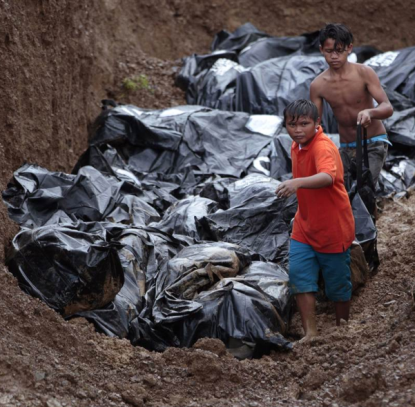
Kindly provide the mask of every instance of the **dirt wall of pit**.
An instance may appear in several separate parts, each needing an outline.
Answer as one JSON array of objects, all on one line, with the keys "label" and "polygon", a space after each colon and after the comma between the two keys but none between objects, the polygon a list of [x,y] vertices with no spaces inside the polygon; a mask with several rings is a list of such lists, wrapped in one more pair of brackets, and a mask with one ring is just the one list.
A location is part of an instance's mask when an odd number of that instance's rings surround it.
[{"label": "dirt wall of pit", "polygon": [[[327,22],[334,21],[349,24],[355,35],[355,43],[374,45],[382,50],[397,49],[415,44],[415,32],[412,27],[415,10],[415,4],[402,0],[393,1],[373,0],[362,3],[356,0],[335,0],[329,3],[317,0],[256,0],[213,0],[209,1],[185,0],[77,0],[5,0],[0,3],[0,68],[1,72],[0,91],[0,189],[4,190],[14,171],[25,162],[35,163],[51,170],[69,172],[87,143],[87,126],[99,112],[100,100],[107,97],[108,88],[115,86],[120,79],[114,75],[119,64],[128,61],[129,56],[148,56],[165,60],[177,59],[194,52],[206,52],[215,33],[223,28],[232,31],[240,25],[249,21],[261,29],[273,35],[295,35],[316,30]],[[0,261],[4,259],[5,249],[18,228],[9,220],[5,206],[0,203]]]}]

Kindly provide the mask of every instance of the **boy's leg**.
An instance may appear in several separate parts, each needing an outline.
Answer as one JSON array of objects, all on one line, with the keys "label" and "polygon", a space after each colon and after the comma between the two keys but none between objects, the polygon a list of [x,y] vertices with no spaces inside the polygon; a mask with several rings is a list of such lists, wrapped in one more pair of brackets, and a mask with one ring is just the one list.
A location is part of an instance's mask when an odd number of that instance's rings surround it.
[{"label": "boy's leg", "polygon": [[304,342],[308,341],[317,335],[316,319],[315,312],[315,304],[316,302],[314,293],[304,293],[295,295],[296,299],[297,306],[299,310],[305,335],[300,342]]},{"label": "boy's leg", "polygon": [[386,160],[388,149],[388,144],[382,141],[378,141],[368,145],[369,168],[372,175],[374,185],[375,189],[376,187],[380,173]]},{"label": "boy's leg", "polygon": [[302,322],[306,337],[302,339],[307,340],[317,335],[315,316],[315,300],[314,293],[318,291],[318,283],[319,265],[314,250],[308,245],[291,239],[289,258],[289,281],[291,292],[295,295]]},{"label": "boy's leg", "polygon": [[325,285],[326,296],[335,303],[336,320],[336,324],[340,325],[341,318],[348,322],[350,310],[350,302],[352,291],[350,264],[350,248],[342,253],[318,253],[317,256],[321,267]]},{"label": "boy's leg", "polygon": [[350,306],[350,300],[348,301],[338,301],[334,303],[335,307],[336,319],[336,325],[340,327],[340,323],[341,319],[347,321],[349,320]]}]

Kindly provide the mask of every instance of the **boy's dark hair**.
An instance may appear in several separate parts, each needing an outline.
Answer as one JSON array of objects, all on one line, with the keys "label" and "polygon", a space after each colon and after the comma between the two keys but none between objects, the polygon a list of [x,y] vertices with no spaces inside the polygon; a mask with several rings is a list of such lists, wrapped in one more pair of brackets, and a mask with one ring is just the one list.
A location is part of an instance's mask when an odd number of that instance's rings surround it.
[{"label": "boy's dark hair", "polygon": [[320,32],[319,37],[320,44],[322,47],[328,38],[335,40],[334,49],[336,49],[340,46],[344,48],[350,45],[353,41],[353,36],[349,28],[342,24],[338,24],[330,23],[325,26]]},{"label": "boy's dark hair", "polygon": [[283,114],[284,118],[284,125],[285,127],[287,118],[292,118],[295,122],[301,117],[305,116],[311,118],[315,123],[319,116],[317,107],[314,103],[308,100],[303,99],[299,99],[290,103],[284,110]]}]

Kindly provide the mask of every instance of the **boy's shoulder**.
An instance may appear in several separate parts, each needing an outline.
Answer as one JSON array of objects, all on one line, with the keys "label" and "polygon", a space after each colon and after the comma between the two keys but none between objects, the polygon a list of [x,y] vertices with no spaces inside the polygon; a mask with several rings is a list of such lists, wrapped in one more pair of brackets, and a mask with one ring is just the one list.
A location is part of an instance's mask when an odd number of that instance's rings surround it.
[{"label": "boy's shoulder", "polygon": [[[359,63],[352,62],[348,62],[348,68],[346,72],[350,74],[354,74],[365,75],[370,74],[376,72],[370,66]],[[331,76],[330,68],[327,68],[316,77],[311,83],[311,87],[316,87],[320,86],[324,84],[331,79],[332,75]]]},{"label": "boy's shoulder", "polygon": [[349,62],[349,64],[351,71],[356,73],[360,75],[365,75],[376,72],[370,66],[359,63]]},{"label": "boy's shoulder", "polygon": [[310,87],[316,88],[322,85],[325,81],[329,74],[329,68],[328,68],[325,70],[316,77],[314,79],[311,83]]}]

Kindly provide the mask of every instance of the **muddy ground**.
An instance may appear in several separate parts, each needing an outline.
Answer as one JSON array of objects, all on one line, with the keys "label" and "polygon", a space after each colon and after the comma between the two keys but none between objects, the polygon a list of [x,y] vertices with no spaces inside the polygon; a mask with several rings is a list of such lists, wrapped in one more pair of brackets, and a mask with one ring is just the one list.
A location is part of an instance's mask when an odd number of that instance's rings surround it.
[{"label": "muddy ground", "polygon": [[[96,333],[91,325],[81,318],[67,322],[39,301],[24,294],[4,266],[4,254],[17,229],[7,218],[4,205],[0,204],[0,351],[0,406],[279,406],[415,406],[415,315],[414,302],[415,280],[413,219],[415,210],[415,194],[407,199],[383,202],[383,211],[379,220],[379,251],[382,263],[378,272],[353,299],[350,326],[335,328],[332,308],[326,304],[320,304],[318,319],[321,336],[312,344],[297,345],[290,353],[274,353],[261,359],[239,362],[228,354],[219,341],[202,340],[192,349],[171,349],[160,355],[133,347],[125,340],[112,339]],[[174,73],[183,55],[206,52],[214,33],[223,28],[230,30],[247,21],[273,35],[294,35],[319,29],[324,22],[335,21],[350,24],[358,44],[371,44],[385,51],[415,45],[415,32],[412,28],[415,6],[403,0],[389,1],[371,0],[364,2],[335,0],[331,2],[298,0],[286,1],[213,0],[209,2],[180,0],[93,0],[86,2],[79,0],[5,0],[0,3],[0,42],[2,79],[0,83],[0,186],[3,191],[13,171],[25,161],[37,163],[50,169],[69,172],[87,143],[87,128],[99,112],[101,99],[110,97],[146,108],[162,108],[184,103],[184,96],[173,84]],[[121,87],[123,79],[144,74],[149,85],[132,92]],[[292,338],[297,338],[302,331],[296,314],[291,331]]]}]

